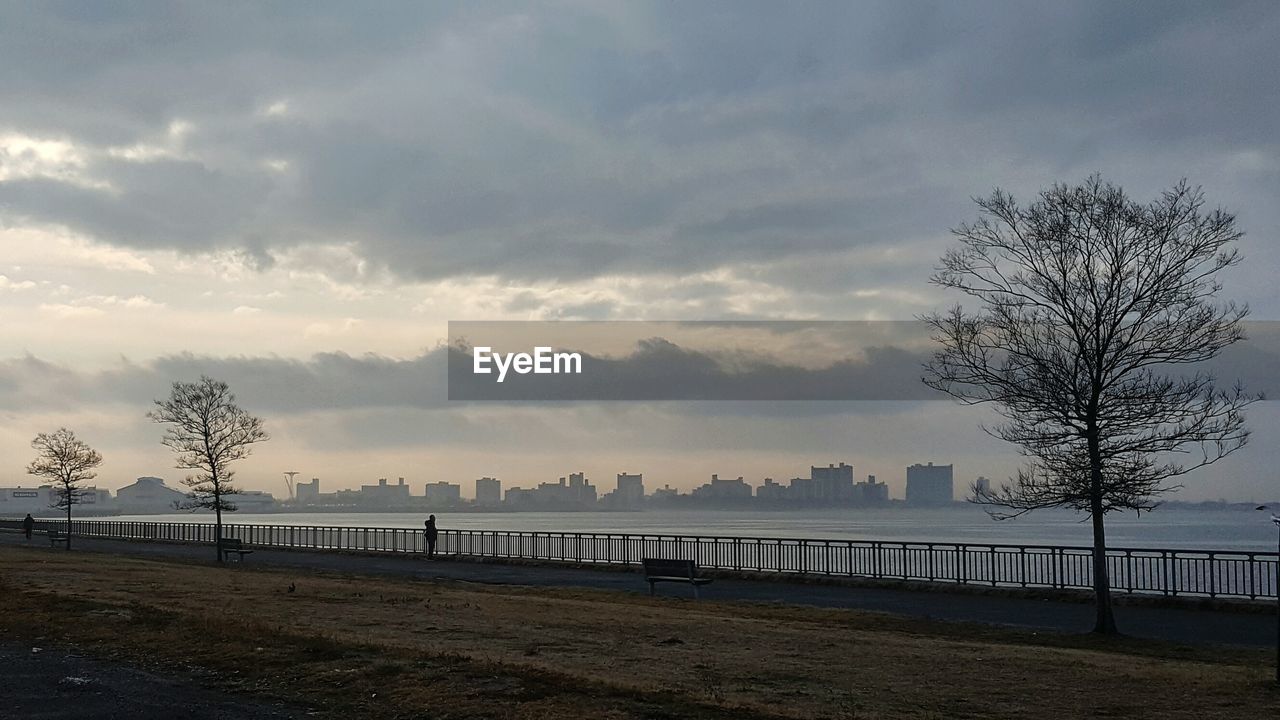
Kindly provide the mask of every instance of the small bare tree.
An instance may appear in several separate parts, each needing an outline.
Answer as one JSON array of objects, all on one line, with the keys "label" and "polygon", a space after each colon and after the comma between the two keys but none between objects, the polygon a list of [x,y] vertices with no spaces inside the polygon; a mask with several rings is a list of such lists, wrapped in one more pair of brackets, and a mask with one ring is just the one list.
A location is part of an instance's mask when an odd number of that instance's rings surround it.
[{"label": "small bare tree", "polygon": [[1000,190],[977,202],[983,217],[953,231],[961,245],[947,252],[931,282],[976,297],[984,305],[978,314],[966,314],[961,308],[925,317],[943,347],[927,366],[924,382],[966,403],[992,403],[1004,422],[987,430],[994,436],[1018,445],[1031,462],[1006,484],[986,492],[974,487],[974,501],[989,506],[997,520],[1041,508],[1066,507],[1089,514],[1093,533],[1093,582],[1096,598],[1096,633],[1117,633],[1111,602],[1103,515],[1114,510],[1146,511],[1156,506],[1156,496],[1178,488],[1165,481],[1216,461],[1245,445],[1248,438],[1243,409],[1257,398],[1240,389],[1218,390],[1209,374],[1179,369],[1212,358],[1244,336],[1241,324],[1248,308],[1215,302],[1221,288],[1215,275],[1241,260],[1231,245],[1241,236],[1232,215],[1221,210],[1205,211],[1202,193],[1182,182],[1146,206],[1130,201],[1123,191],[1094,175],[1077,187],[1055,186],[1026,208]]},{"label": "small bare tree", "polygon": [[227,497],[239,491],[231,484],[234,474],[230,464],[251,454],[251,445],[269,439],[261,421],[237,406],[227,383],[204,376],[197,383],[174,382],[168,399],[155,401],[155,407],[147,416],[155,422],[169,425],[161,442],[178,454],[177,468],[198,471],[182,481],[189,489],[188,500],[182,504],[184,509],[212,509],[215,514],[215,540],[218,561],[222,563],[222,513],[236,510],[236,506]]},{"label": "small bare tree", "polygon": [[72,431],[64,427],[52,433],[39,433],[30,444],[38,453],[37,457],[27,468],[28,474],[48,479],[54,483],[54,500],[50,507],[65,509],[67,521],[67,549],[71,549],[71,526],[73,506],[81,503],[84,491],[78,484],[96,477],[94,469],[102,464],[102,456],[83,441],[77,438]]}]

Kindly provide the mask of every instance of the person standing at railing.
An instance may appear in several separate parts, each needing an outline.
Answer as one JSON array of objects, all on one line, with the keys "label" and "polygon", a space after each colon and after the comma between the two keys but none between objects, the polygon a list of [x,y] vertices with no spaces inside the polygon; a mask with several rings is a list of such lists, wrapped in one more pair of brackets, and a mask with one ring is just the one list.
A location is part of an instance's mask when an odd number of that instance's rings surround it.
[{"label": "person standing at railing", "polygon": [[34,526],[34,518],[28,513],[22,521],[23,532],[26,540],[31,540],[32,538]]},{"label": "person standing at railing", "polygon": [[436,517],[433,513],[425,522],[424,536],[427,548],[428,558],[433,560],[438,534],[436,523]]}]

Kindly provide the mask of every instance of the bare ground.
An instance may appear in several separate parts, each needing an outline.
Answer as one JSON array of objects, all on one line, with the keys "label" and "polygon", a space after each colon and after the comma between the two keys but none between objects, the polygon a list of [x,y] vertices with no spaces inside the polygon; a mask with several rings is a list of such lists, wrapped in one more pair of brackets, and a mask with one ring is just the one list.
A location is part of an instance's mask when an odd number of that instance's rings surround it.
[{"label": "bare ground", "polygon": [[205,684],[298,704],[333,717],[513,717],[1042,718],[1046,717],[1251,718],[1280,716],[1280,698],[1265,650],[1184,647],[1144,641],[1027,632],[833,609],[701,602],[600,591],[499,586],[192,564],[26,548],[0,548],[0,574],[7,612],[0,614],[0,629],[9,637],[33,636],[203,678]]}]

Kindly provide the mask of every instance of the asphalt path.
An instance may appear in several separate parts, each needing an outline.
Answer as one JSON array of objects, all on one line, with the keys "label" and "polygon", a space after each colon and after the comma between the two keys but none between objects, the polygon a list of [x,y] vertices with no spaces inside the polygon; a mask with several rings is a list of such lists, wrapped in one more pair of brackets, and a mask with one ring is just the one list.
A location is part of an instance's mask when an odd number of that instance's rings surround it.
[{"label": "asphalt path", "polygon": [[[1058,600],[872,587],[855,587],[741,579],[718,578],[701,589],[702,599],[857,609],[940,620],[972,622],[1067,633],[1084,633],[1092,627],[1093,609],[1090,604]],[[577,587],[647,594],[648,586],[639,573],[560,566],[467,561],[443,558],[430,561],[420,555],[374,555],[258,548],[245,559],[246,564],[311,571],[322,571],[538,587]],[[1271,614],[1143,605],[1117,605],[1114,612],[1121,631],[1130,636],[1187,644],[1217,644],[1251,646],[1273,646],[1277,638],[1276,616]],[[211,546],[76,538],[72,552],[102,552],[123,555],[208,562],[214,557]],[[38,535],[28,543],[17,533],[0,532],[0,545],[27,545],[45,552],[65,552]],[[658,584],[658,594],[689,597],[692,589],[684,584]]]}]

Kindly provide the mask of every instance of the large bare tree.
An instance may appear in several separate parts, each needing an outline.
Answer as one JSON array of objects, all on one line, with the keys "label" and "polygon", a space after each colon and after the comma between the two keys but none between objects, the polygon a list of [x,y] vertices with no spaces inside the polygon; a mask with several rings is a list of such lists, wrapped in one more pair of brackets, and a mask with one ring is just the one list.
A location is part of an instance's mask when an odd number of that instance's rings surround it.
[{"label": "large bare tree", "polygon": [[102,464],[102,456],[83,441],[77,438],[74,432],[64,427],[52,433],[40,433],[33,439],[31,444],[38,454],[36,459],[30,463],[27,469],[28,474],[48,479],[55,485],[52,507],[66,510],[67,534],[66,549],[71,549],[71,527],[73,505],[81,504],[84,490],[78,484],[96,477],[95,468]]},{"label": "large bare tree", "polygon": [[931,282],[977,298],[982,308],[972,315],[959,308],[925,317],[942,346],[927,367],[925,382],[967,403],[991,403],[1003,420],[987,432],[1019,446],[1030,462],[1004,485],[984,492],[974,487],[974,501],[990,506],[992,517],[1005,518],[1042,508],[1067,507],[1090,515],[1093,534],[1092,576],[1096,600],[1095,632],[1117,633],[1111,606],[1104,515],[1115,510],[1147,511],[1155,507],[1159,495],[1180,487],[1169,480],[1216,461],[1245,445],[1248,438],[1243,409],[1256,399],[1238,387],[1218,389],[1211,375],[1188,366],[1210,359],[1242,338],[1247,307],[1219,301],[1219,272],[1241,261],[1233,245],[1241,236],[1230,213],[1205,208],[1202,192],[1183,181],[1146,205],[1129,200],[1124,191],[1094,175],[1078,186],[1056,185],[1024,207],[1000,189],[978,202],[980,219],[952,230],[960,244],[946,253]]},{"label": "large bare tree", "polygon": [[178,454],[177,468],[197,471],[182,482],[189,488],[188,500],[181,506],[185,509],[209,509],[215,512],[215,541],[218,561],[223,562],[222,541],[222,513],[236,510],[236,506],[227,497],[239,491],[231,484],[234,473],[230,464],[250,455],[254,444],[268,439],[261,420],[238,407],[227,383],[204,376],[197,383],[174,382],[168,399],[155,401],[155,407],[148,415],[153,421],[168,425],[162,443]]}]

